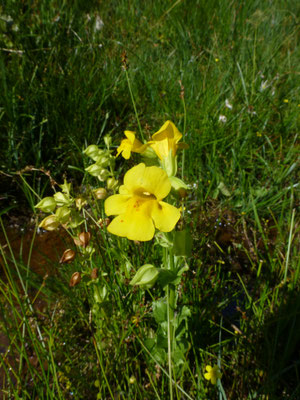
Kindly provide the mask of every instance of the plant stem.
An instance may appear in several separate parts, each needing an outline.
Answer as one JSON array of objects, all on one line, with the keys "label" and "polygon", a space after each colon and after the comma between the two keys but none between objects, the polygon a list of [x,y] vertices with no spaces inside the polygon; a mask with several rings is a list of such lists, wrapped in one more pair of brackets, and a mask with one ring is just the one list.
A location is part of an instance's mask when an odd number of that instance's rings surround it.
[{"label": "plant stem", "polygon": [[[183,138],[182,139],[184,143],[184,139],[186,131],[186,117],[187,115],[186,110],[186,106],[184,98],[184,96],[181,97],[182,101],[183,108],[184,114],[184,119],[183,134]],[[185,149],[183,149],[182,152],[182,164],[181,179],[184,180],[184,176],[185,158]]]},{"label": "plant stem", "polygon": [[[172,284],[168,284],[167,289],[167,308],[168,330],[168,356],[169,378],[169,382],[170,400],[173,400],[173,385],[172,380],[173,376],[172,359],[172,354],[174,346],[174,315],[176,298],[175,293],[175,286]],[[165,265],[166,268],[172,270],[174,269],[174,258],[173,254],[170,249],[166,257],[164,257]]]}]

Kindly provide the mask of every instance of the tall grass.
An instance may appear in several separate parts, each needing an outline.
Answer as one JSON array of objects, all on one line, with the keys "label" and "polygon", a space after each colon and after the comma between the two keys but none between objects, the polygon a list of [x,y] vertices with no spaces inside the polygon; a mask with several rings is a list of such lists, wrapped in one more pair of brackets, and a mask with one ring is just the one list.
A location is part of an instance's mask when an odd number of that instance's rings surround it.
[{"label": "tall grass", "polygon": [[[58,1],[23,2],[8,0],[0,8],[0,162],[3,208],[8,210],[12,203],[25,198],[32,209],[38,198],[51,192],[51,180],[45,171],[61,184],[64,175],[83,191],[94,182],[83,172],[87,162],[81,151],[90,143],[103,144],[104,135],[111,134],[114,146],[118,145],[124,129],[140,131],[128,86],[129,79],[142,131],[147,139],[168,119],[172,119],[183,133],[190,148],[185,153],[183,176],[191,186],[185,214],[194,238],[193,252],[178,299],[179,306],[188,305],[192,315],[188,323],[189,350],[174,387],[176,398],[214,398],[222,392],[203,379],[205,364],[222,361],[222,385],[228,399],[297,399],[299,395],[299,263],[297,243],[299,232],[297,209],[299,202],[298,162],[299,98],[299,50],[297,33],[299,28],[299,1],[273,1],[229,2],[194,0],[168,2],[162,1],[75,1],[72,5]],[[150,259],[159,263],[158,250],[150,244],[139,246],[121,239],[117,246],[108,247],[106,233],[94,231],[98,254],[90,268],[100,266],[99,286],[107,287],[110,300],[94,315],[91,310],[92,292],[87,284],[69,288],[71,274],[83,267],[78,260],[66,267],[54,262],[58,272],[44,279],[30,269],[30,259],[24,264],[22,247],[18,256],[10,248],[10,240],[2,223],[1,257],[4,274],[1,279],[1,329],[7,344],[1,354],[3,398],[94,399],[116,398],[125,399],[168,398],[168,371],[147,349],[146,341],[156,330],[149,299],[160,297],[159,288],[151,292],[129,289],[132,268]],[[128,63],[127,77],[122,68],[122,57],[126,51]],[[40,300],[46,303],[42,311],[34,308],[34,302]],[[101,212],[101,207],[90,211],[93,218]],[[117,170],[123,171],[123,161],[117,161]]]}]

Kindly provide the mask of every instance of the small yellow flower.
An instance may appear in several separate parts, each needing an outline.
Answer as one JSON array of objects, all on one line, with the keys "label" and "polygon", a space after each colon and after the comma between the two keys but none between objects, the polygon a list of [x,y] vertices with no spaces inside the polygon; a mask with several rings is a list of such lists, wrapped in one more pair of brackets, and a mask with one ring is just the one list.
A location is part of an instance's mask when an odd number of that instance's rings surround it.
[{"label": "small yellow flower", "polygon": [[175,157],[177,149],[187,148],[189,146],[185,143],[178,143],[182,137],[182,135],[176,127],[174,123],[170,121],[166,121],[164,125],[160,129],[159,131],[155,133],[152,137],[152,141],[147,142],[155,152],[161,161],[169,155],[169,151],[172,150],[173,157]]},{"label": "small yellow flower", "polygon": [[108,226],[107,230],[111,233],[122,237],[126,237],[131,240],[146,241],[153,239],[155,228],[163,232],[170,232],[174,228],[180,217],[180,210],[173,206],[162,201],[169,193],[171,189],[171,184],[165,171],[160,168],[155,166],[147,167],[142,162],[136,166],[132,168],[125,174],[124,181],[124,185],[120,186],[119,194],[108,197],[105,201],[105,212],[108,216],[113,215],[117,215]]},{"label": "small yellow flower", "polygon": [[284,99],[283,102],[285,103],[289,103],[289,100],[288,99]]},{"label": "small yellow flower", "polygon": [[134,152],[141,153],[146,150],[147,145],[143,145],[139,140],[135,138],[135,132],[129,131],[124,131],[125,135],[127,139],[122,140],[120,145],[117,150],[117,158],[122,152],[122,156],[126,159],[129,159],[131,155],[131,152]]},{"label": "small yellow flower", "polygon": [[219,62],[219,58],[215,58],[215,62]]},{"label": "small yellow flower", "polygon": [[211,383],[215,385],[217,383],[217,379],[220,379],[222,375],[218,366],[216,365],[212,366],[208,365],[206,367],[206,371],[207,371],[204,375],[205,379],[210,380],[211,380]]}]

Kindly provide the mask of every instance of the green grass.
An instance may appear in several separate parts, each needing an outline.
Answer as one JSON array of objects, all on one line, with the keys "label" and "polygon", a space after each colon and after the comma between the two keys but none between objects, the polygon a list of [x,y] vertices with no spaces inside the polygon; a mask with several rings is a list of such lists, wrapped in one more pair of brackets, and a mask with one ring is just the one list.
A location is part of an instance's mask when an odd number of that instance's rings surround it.
[{"label": "green grass", "polygon": [[[89,161],[81,152],[89,144],[103,145],[103,136],[111,134],[114,147],[118,145],[125,129],[140,132],[121,61],[126,51],[129,77],[143,133],[147,140],[168,118],[176,124],[190,147],[185,153],[184,180],[192,186],[186,204],[186,224],[190,226],[194,242],[189,267],[182,280],[177,307],[189,306],[191,312],[186,333],[189,346],[185,361],[178,373],[177,383],[192,399],[215,398],[221,394],[203,378],[205,366],[222,360],[222,384],[228,399],[298,399],[300,391],[299,339],[299,219],[297,213],[299,202],[298,134],[299,130],[299,2],[295,0],[232,2],[193,0],[168,2],[164,1],[122,1],[76,1],[71,4],[56,1],[24,2],[8,0],[0,8],[0,162],[1,201],[10,218],[24,202],[31,211],[40,197],[53,194],[48,173],[60,184],[65,177],[73,182],[78,194],[97,182],[83,172]],[[158,366],[144,346],[146,339],[154,335],[157,325],[152,315],[151,302],[163,294],[158,287],[145,292],[128,285],[135,269],[147,262],[160,263],[159,249],[151,243],[139,246],[124,240],[109,242],[105,232],[99,232],[89,218],[86,228],[91,229],[96,255],[90,264],[77,259],[68,266],[55,265],[56,273],[45,280],[29,268],[30,264],[22,259],[22,247],[18,255],[9,250],[10,239],[3,239],[2,255],[5,274],[1,279],[1,328],[9,344],[1,355],[3,373],[1,377],[4,398],[95,399],[117,398],[122,399],[168,399],[169,390],[166,364]],[[92,313],[94,286],[88,275],[93,267],[100,267],[99,288],[106,287],[108,302]],[[85,273],[82,284],[69,288],[70,275],[79,270]],[[117,169],[122,175],[131,164],[117,158]],[[46,304],[42,311],[34,309],[35,297]],[[101,217],[102,206],[92,204],[94,216]],[[174,396],[180,399],[180,389],[175,389]],[[179,80],[184,88],[184,103],[180,95],[182,89]],[[225,124],[219,120],[220,115],[226,117]]]}]

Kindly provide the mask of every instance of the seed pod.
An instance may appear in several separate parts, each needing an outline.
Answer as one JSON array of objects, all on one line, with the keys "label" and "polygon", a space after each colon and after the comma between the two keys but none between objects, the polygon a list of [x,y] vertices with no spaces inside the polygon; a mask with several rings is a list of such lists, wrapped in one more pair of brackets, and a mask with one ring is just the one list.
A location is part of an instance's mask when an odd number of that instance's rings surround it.
[{"label": "seed pod", "polygon": [[90,277],[91,275],[91,279],[93,279],[93,280],[98,278],[98,273],[99,269],[98,268],[94,268],[92,271]]},{"label": "seed pod", "polygon": [[79,284],[81,280],[81,276],[80,272],[75,272],[71,277],[69,284],[70,287],[73,287]]},{"label": "seed pod", "polygon": [[98,188],[93,191],[94,194],[96,199],[100,200],[104,200],[107,196],[107,190],[104,188]]},{"label": "seed pod", "polygon": [[88,232],[81,232],[78,236],[78,237],[73,239],[76,246],[80,246],[86,248],[88,246],[91,236],[92,235]]},{"label": "seed pod", "polygon": [[53,197],[44,197],[39,203],[35,205],[35,208],[39,208],[40,209],[44,212],[48,213],[53,212],[56,207],[56,202]]},{"label": "seed pod", "polygon": [[56,215],[50,215],[48,216],[42,220],[40,224],[39,223],[39,228],[42,228],[48,231],[52,231],[56,229],[57,229],[60,224],[60,223],[57,218]]},{"label": "seed pod", "polygon": [[107,181],[107,188],[108,190],[112,190],[116,189],[119,183],[118,184],[118,180],[116,180],[116,179],[112,177],[113,178],[108,178]]},{"label": "seed pod", "polygon": [[65,250],[59,262],[61,264],[67,263],[65,264],[67,264],[73,261],[75,257],[76,254],[74,250],[70,249],[66,249],[68,250]]}]

